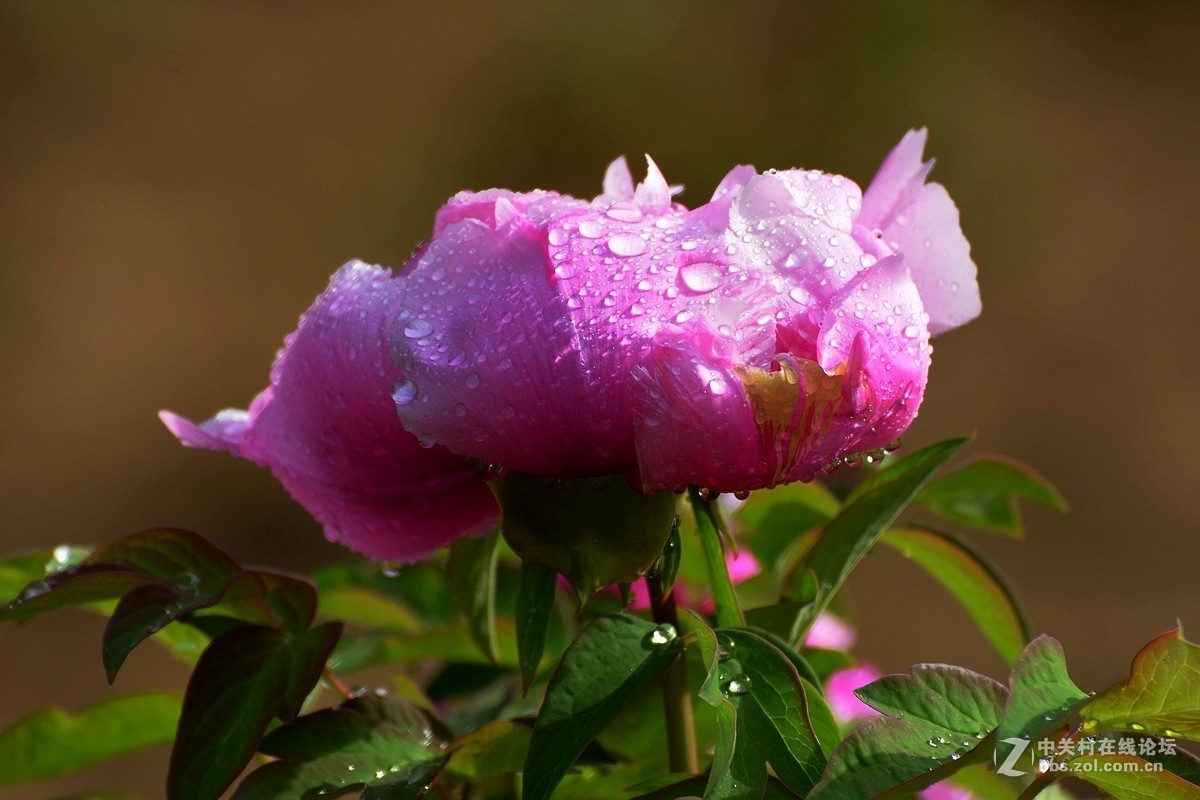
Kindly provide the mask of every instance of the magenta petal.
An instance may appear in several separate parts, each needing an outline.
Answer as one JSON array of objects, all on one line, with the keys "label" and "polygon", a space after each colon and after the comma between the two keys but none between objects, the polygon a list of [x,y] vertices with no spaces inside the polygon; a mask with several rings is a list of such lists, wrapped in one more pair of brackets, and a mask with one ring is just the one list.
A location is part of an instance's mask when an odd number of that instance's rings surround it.
[{"label": "magenta petal", "polygon": [[637,411],[634,422],[640,484],[643,491],[649,493],[695,484],[723,492],[771,485],[761,453],[761,442],[753,411],[738,376],[734,373],[726,347],[707,331],[693,330],[660,336],[654,341],[647,364],[636,367],[633,373]]},{"label": "magenta petal", "polygon": [[352,261],[334,275],[328,288],[302,318],[272,367],[270,386],[256,398],[249,411],[227,410],[198,426],[167,411],[161,415],[169,430],[188,446],[225,450],[270,468],[291,495],[324,525],[327,537],[373,558],[414,562],[462,535],[479,535],[495,522],[497,511],[489,489],[475,476],[469,463],[442,448],[425,449],[400,426],[390,394],[403,376],[391,358],[383,331],[401,287],[388,270]]},{"label": "magenta petal", "polygon": [[844,371],[843,397],[847,400],[841,411],[847,421],[842,435],[853,431],[855,451],[879,449],[903,433],[917,414],[926,381],[931,351],[922,299],[901,257],[894,255],[865,270],[835,297],[833,307],[825,316],[818,339],[818,361],[827,372]]},{"label": "magenta petal", "polygon": [[964,789],[947,782],[941,782],[916,793],[916,797],[920,800],[976,800],[976,795]]}]

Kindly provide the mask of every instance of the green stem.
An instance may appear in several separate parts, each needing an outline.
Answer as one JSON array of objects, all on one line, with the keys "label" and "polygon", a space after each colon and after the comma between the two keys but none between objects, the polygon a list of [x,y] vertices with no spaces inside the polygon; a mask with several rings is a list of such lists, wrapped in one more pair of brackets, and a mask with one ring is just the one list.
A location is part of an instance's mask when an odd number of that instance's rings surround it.
[{"label": "green stem", "polygon": [[[687,675],[686,656],[682,653],[663,675],[661,681],[666,727],[669,767],[671,772],[695,774],[699,771],[695,728],[690,686]],[[671,625],[678,633],[679,623],[673,592],[664,597],[663,586],[660,576],[656,574],[646,578],[649,590],[652,616],[656,623]]]},{"label": "green stem", "polygon": [[703,552],[707,564],[716,611],[717,627],[732,627],[745,625],[726,563],[724,546],[719,530],[718,510],[711,501],[702,497],[696,487],[689,489],[690,499],[696,519]]}]

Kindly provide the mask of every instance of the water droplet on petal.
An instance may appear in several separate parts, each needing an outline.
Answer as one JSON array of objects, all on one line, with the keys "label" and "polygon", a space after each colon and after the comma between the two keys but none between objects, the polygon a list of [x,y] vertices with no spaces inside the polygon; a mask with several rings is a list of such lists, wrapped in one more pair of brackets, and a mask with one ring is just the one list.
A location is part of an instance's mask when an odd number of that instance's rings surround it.
[{"label": "water droplet on petal", "polygon": [[592,219],[586,219],[580,222],[578,229],[580,235],[586,238],[593,239],[599,238],[603,233],[603,226],[598,220]]},{"label": "water droplet on petal", "polygon": [[473,372],[468,374],[464,380],[465,387],[473,389],[477,388],[481,382],[480,376],[476,373]]},{"label": "water droplet on petal", "polygon": [[718,265],[706,262],[700,262],[682,266],[679,271],[679,277],[685,287],[692,292],[700,294],[711,292],[719,286],[722,280],[722,272]]},{"label": "water droplet on petal", "polygon": [[433,326],[431,322],[422,318],[414,318],[408,322],[404,329],[404,335],[409,338],[418,339],[428,336],[433,330]]},{"label": "water droplet on petal", "polygon": [[608,247],[615,255],[623,257],[635,256],[645,252],[647,248],[647,242],[636,234],[628,233],[620,233],[610,237],[608,241]]},{"label": "water droplet on petal", "polygon": [[417,386],[413,381],[405,379],[398,382],[393,386],[392,393],[392,399],[398,405],[406,405],[412,402],[416,396],[417,392]]},{"label": "water droplet on petal", "polygon": [[914,324],[909,324],[903,330],[903,334],[906,338],[913,339],[917,338],[920,334],[920,327]]}]

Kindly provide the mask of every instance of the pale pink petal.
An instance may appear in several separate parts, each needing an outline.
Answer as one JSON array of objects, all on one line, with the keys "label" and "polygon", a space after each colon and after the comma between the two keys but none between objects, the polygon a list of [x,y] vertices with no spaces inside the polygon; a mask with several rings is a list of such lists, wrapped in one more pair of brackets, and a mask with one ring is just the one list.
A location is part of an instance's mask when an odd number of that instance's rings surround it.
[{"label": "pale pink petal", "polygon": [[927,138],[927,129],[909,130],[884,160],[863,197],[862,206],[857,221],[866,228],[884,229],[896,214],[915,199],[933,165],[933,161],[923,162],[922,157]]},{"label": "pale pink petal", "polygon": [[761,565],[753,554],[747,548],[742,548],[736,553],[726,553],[726,565],[732,581],[736,584],[741,583],[757,576],[761,573]]},{"label": "pale pink petal", "polygon": [[976,795],[951,783],[943,781],[916,793],[916,797],[920,800],[978,800]]},{"label": "pale pink petal", "polygon": [[921,161],[927,133],[923,130],[909,132],[885,160],[863,199],[862,208],[855,222],[855,236],[864,250],[878,256],[899,252],[904,256],[930,317],[929,327],[933,336],[962,325],[979,315],[981,309],[976,267],[971,258],[969,244],[961,230],[958,209],[941,184],[924,183],[934,161]]},{"label": "pale pink petal", "polygon": [[303,317],[273,366],[270,386],[256,398],[249,411],[225,410],[200,427],[167,411],[161,415],[166,426],[188,446],[229,451],[270,468],[291,495],[324,525],[327,536],[371,557],[399,561],[414,561],[460,536],[480,534],[496,521],[497,511],[488,488],[475,477],[470,463],[442,448],[426,449],[402,429],[389,394],[404,377],[389,355],[384,324],[401,288],[388,270],[352,261],[332,277],[329,287]]},{"label": "pale pink petal", "polygon": [[864,664],[856,667],[835,671],[826,681],[826,699],[835,717],[843,724],[868,716],[877,716],[879,712],[862,702],[853,692],[858,689],[881,678],[882,674],[873,666]]},{"label": "pale pink petal", "polygon": [[603,193],[601,197],[608,203],[619,201],[633,201],[635,190],[633,177],[625,156],[620,156],[608,165],[603,181]]},{"label": "pale pink petal", "polygon": [[671,190],[661,171],[649,155],[647,155],[647,177],[642,183],[638,185],[635,192],[634,201],[640,210],[649,215],[658,215],[667,212],[671,206]]},{"label": "pale pink petal", "polygon": [[933,336],[965,324],[980,314],[981,306],[976,267],[970,255],[970,246],[961,230],[958,209],[942,185],[934,183],[925,186],[914,201],[883,230],[885,240],[903,255],[919,291],[925,308],[930,317],[929,328]]}]

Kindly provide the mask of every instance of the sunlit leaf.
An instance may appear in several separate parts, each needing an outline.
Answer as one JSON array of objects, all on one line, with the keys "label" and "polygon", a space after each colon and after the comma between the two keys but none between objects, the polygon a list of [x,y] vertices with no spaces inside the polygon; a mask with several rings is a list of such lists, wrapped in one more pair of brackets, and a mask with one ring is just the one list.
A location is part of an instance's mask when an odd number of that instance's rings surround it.
[{"label": "sunlit leaf", "polygon": [[178,694],[169,692],[142,692],[112,698],[73,714],[58,708],[50,708],[35,712],[18,721],[0,734],[0,786],[66,774],[103,760],[149,746],[169,742],[174,735],[182,701]]},{"label": "sunlit leaf", "polygon": [[599,618],[585,628],[564,654],[547,688],[545,698],[534,728],[524,769],[525,781],[523,800],[545,800],[589,741],[628,704],[632,702],[668,668],[682,650],[682,639],[672,632],[668,635],[651,622],[621,614]]},{"label": "sunlit leaf", "polygon": [[977,459],[929,484],[917,495],[917,501],[948,520],[1019,538],[1023,533],[1017,499],[1030,500],[1064,512],[1067,508],[1065,501],[1051,484],[1028,467],[1016,461],[992,456]]},{"label": "sunlit leaf", "polygon": [[426,746],[401,728],[345,708],[318,711],[274,731],[262,741],[261,751],[279,759],[257,769],[241,782],[233,796],[234,800],[285,800],[343,791],[373,789],[378,797],[388,797],[392,791],[423,789],[433,778],[444,761],[440,748]]},{"label": "sunlit leaf", "polygon": [[947,589],[970,615],[983,633],[1009,665],[1014,664],[1032,635],[1028,622],[1014,594],[997,572],[982,556],[963,543],[945,534],[926,529],[910,527],[885,531],[880,541],[892,547],[926,571]]},{"label": "sunlit leaf", "polygon": [[1058,726],[1075,713],[1081,702],[1088,699],[1088,695],[1078,688],[1069,676],[1062,647],[1057,641],[1043,634],[1028,645],[1017,662],[1010,676],[1010,694],[1001,722],[996,732],[996,753],[998,760],[1006,757],[1014,745],[1006,740],[1014,739],[1032,741],[1045,732]]},{"label": "sunlit leaf", "polygon": [[1158,734],[1162,736],[1200,740],[1200,647],[1184,639],[1181,628],[1159,636],[1143,648],[1134,659],[1129,679],[1123,684],[1111,688],[1097,696],[1082,712],[1088,728],[1096,728]]},{"label": "sunlit leaf", "polygon": [[1117,800],[1197,800],[1200,796],[1200,787],[1170,772],[1156,770],[1154,765],[1136,756],[1115,754],[1076,756],[1067,763],[1071,775],[1082,779],[1105,791]]},{"label": "sunlit leaf", "polygon": [[763,565],[780,568],[782,557],[801,534],[832,519],[840,509],[840,503],[824,486],[816,482],[804,483],[797,482],[768,490],[756,492],[734,512],[732,517],[740,537]]},{"label": "sunlit leaf", "polygon": [[240,626],[216,637],[202,656],[189,681],[168,776],[168,800],[214,800],[233,781],[251,757],[271,717],[286,722],[294,719],[309,691],[314,687],[341,632],[341,624],[327,623],[300,635],[266,626]]},{"label": "sunlit leaf", "polygon": [[877,539],[934,473],[969,440],[962,438],[945,441],[914,452],[866,480],[854,490],[839,513],[825,527],[798,566],[796,572],[799,576],[811,575],[815,583],[815,596],[800,609],[788,640],[797,643],[808,628],[828,605],[848,575],[875,543]]},{"label": "sunlit leaf", "polygon": [[998,724],[1003,707],[1004,689],[994,681],[964,669],[942,665],[917,665],[908,674],[888,676],[857,691],[860,698],[890,716],[865,719],[836,749],[820,782],[809,796],[809,800],[861,800],[898,786],[905,785],[914,790],[946,776],[964,756],[977,748],[989,746],[989,733]]}]

